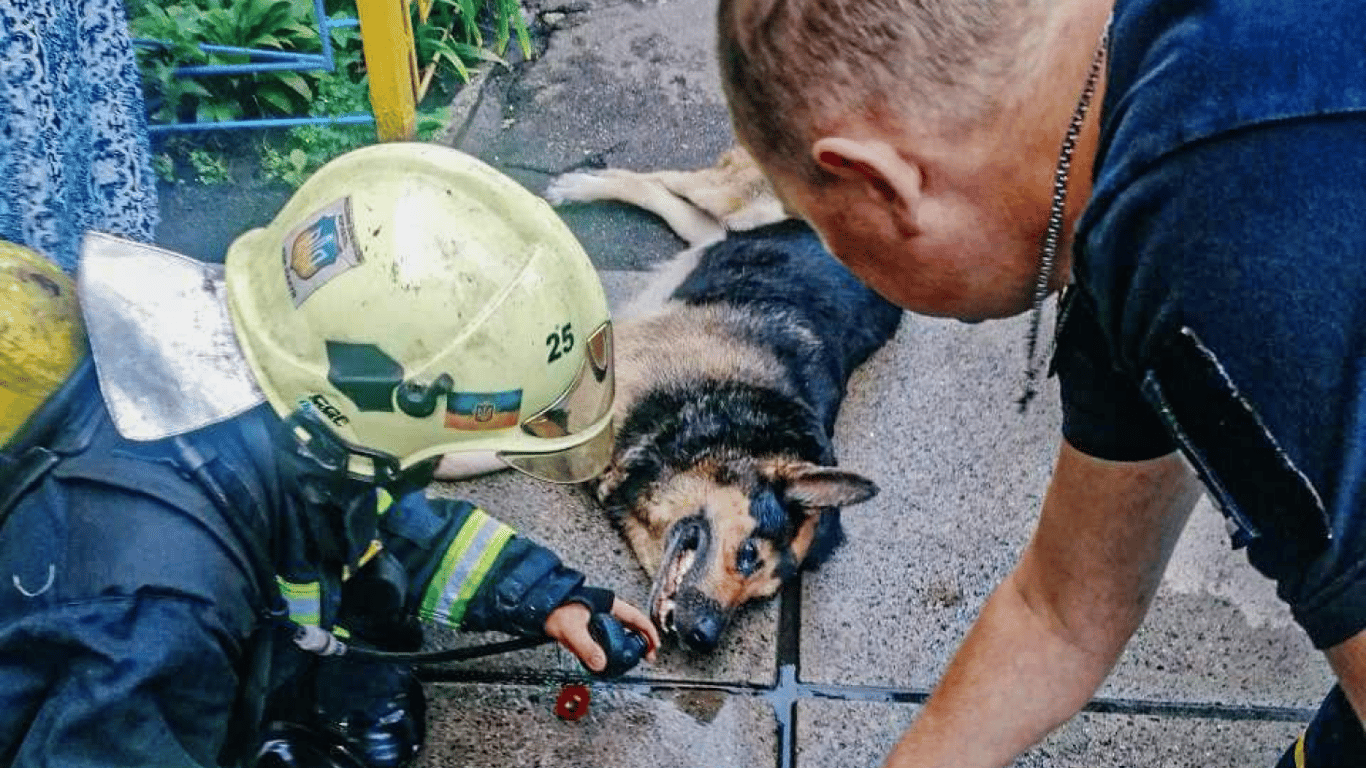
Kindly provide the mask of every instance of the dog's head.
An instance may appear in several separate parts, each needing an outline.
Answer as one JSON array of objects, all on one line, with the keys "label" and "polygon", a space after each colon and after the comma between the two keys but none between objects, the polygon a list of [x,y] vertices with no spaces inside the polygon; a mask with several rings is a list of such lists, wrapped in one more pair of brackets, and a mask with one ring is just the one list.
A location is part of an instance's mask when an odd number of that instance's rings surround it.
[{"label": "dog's head", "polygon": [[692,650],[707,652],[716,647],[735,610],[749,601],[773,596],[784,582],[803,567],[819,564],[842,540],[837,508],[871,499],[879,490],[872,481],[852,472],[791,459],[741,457],[728,460],[709,459],[686,470],[660,478],[632,495],[618,519],[636,555],[654,578],[649,606],[653,621]]}]

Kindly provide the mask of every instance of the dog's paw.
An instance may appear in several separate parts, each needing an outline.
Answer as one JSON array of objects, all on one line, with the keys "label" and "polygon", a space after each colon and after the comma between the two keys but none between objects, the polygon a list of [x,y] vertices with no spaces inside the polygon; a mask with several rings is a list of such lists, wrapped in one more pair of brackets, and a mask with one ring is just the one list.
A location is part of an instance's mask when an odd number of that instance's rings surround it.
[{"label": "dog's paw", "polygon": [[567,203],[600,200],[607,196],[608,186],[607,180],[598,174],[586,172],[572,172],[555,177],[548,185],[543,196],[552,206],[559,206]]},{"label": "dog's paw", "polygon": [[442,457],[434,473],[434,479],[441,481],[456,481],[469,479],[500,471],[509,467],[492,452],[480,452],[478,453],[449,454]]}]

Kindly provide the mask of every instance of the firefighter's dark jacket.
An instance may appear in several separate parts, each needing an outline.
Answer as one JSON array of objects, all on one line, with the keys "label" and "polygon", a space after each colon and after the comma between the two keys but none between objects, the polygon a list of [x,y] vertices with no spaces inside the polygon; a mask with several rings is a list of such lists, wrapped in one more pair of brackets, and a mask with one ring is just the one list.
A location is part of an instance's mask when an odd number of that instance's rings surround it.
[{"label": "firefighter's dark jacket", "polygon": [[399,573],[398,583],[371,592],[399,602],[387,608],[459,628],[541,634],[546,615],[582,586],[582,575],[562,565],[558,558],[467,503],[426,498],[420,490],[392,499],[370,487],[326,505],[305,504],[273,445],[279,422],[267,405],[178,439],[138,443],[121,438],[112,424],[88,364],[63,389],[60,408],[49,408],[43,429],[6,448],[0,459],[0,500],[11,497],[7,516],[0,517],[0,766],[207,766],[239,763],[259,724],[271,666],[294,621],[347,633],[347,621],[364,622],[368,612],[342,606],[342,570],[369,557],[361,572]]}]

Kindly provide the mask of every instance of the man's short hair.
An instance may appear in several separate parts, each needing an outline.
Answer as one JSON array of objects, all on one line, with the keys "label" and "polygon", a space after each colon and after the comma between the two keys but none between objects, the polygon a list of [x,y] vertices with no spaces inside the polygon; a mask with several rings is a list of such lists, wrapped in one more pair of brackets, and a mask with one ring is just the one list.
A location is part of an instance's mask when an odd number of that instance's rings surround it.
[{"label": "man's short hair", "polygon": [[1011,65],[1003,51],[1013,49],[1025,10],[1034,0],[720,0],[718,8],[718,51],[722,81],[737,133],[767,166],[776,164],[818,183],[824,176],[808,153],[818,127],[854,110],[871,119],[904,116],[928,119],[943,129],[962,124],[991,106],[990,85]]}]

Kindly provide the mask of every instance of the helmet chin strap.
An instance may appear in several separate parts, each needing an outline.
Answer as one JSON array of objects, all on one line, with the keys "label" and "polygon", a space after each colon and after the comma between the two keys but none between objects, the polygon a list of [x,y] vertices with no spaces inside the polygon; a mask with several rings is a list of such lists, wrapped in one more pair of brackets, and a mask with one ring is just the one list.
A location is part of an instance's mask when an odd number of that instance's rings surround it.
[{"label": "helmet chin strap", "polygon": [[[299,464],[300,476],[315,477],[331,484],[342,485],[349,481],[378,486],[388,486],[401,479],[400,460],[393,455],[346,441],[326,425],[322,417],[310,407],[299,407],[281,422],[280,449]],[[352,456],[359,456],[370,462],[373,475],[363,475],[350,471]],[[306,434],[306,439],[298,435],[299,430]]]},{"label": "helmet chin strap", "polygon": [[[346,539],[333,542],[339,553],[349,563],[354,563],[373,539],[375,512],[373,490],[382,488],[395,498],[423,489],[432,482],[439,457],[417,463],[406,469],[400,469],[400,461],[392,455],[348,442],[327,427],[322,417],[311,409],[301,407],[277,424],[274,436],[279,462],[304,503],[314,508],[332,510],[341,519]],[[352,456],[362,456],[375,470],[371,476],[350,471]]]},{"label": "helmet chin strap", "polygon": [[1016,403],[1020,413],[1024,413],[1038,392],[1037,380],[1040,367],[1037,351],[1043,304],[1048,294],[1052,282],[1058,249],[1062,238],[1063,222],[1072,157],[1083,125],[1098,83],[1107,48],[1110,23],[1108,19],[1092,60],[1085,84],[1065,134],[1055,171],[1050,213],[1040,250],[1039,267],[1036,277],[1027,341],[1027,361],[1023,391]]}]

